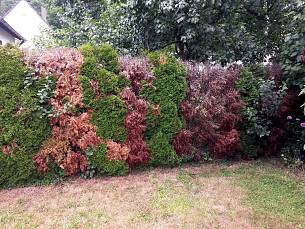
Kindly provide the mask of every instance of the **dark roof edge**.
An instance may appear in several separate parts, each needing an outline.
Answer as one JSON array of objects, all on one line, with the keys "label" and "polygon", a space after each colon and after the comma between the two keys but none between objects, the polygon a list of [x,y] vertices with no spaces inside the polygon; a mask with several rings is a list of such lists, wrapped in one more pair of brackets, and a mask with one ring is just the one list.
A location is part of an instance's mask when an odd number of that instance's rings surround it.
[{"label": "dark roof edge", "polygon": [[12,35],[20,40],[25,41],[27,40],[22,36],[9,25],[4,19],[0,17],[0,27],[1,27],[6,31]]}]

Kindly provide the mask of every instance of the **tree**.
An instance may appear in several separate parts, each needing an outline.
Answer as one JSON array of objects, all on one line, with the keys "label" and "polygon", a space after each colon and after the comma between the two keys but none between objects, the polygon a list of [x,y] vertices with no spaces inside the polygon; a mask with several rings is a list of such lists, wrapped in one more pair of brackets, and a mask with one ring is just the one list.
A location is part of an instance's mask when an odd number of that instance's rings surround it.
[{"label": "tree", "polygon": [[134,43],[136,51],[142,48],[150,50],[155,50],[174,44],[176,53],[181,57],[185,59],[191,59],[206,60],[210,58],[224,62],[228,62],[236,60],[242,60],[245,62],[254,62],[258,60],[262,61],[267,54],[274,54],[283,40],[284,36],[290,16],[287,12],[293,11],[297,1],[277,0],[272,1],[268,0],[259,1],[255,0],[212,1],[210,0],[152,0],[146,1],[132,0],[127,3],[127,11],[134,35],[137,39]]}]

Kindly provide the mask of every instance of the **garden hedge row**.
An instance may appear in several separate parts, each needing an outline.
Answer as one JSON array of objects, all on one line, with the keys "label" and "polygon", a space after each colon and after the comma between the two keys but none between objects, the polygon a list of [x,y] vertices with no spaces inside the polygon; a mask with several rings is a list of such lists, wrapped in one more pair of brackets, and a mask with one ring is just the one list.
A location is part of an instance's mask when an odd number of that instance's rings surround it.
[{"label": "garden hedge row", "polygon": [[[125,175],[133,168],[140,166],[175,166],[187,161],[202,161],[217,158],[235,158],[252,159],[261,156],[272,156],[281,154],[282,147],[288,156],[291,143],[287,136],[292,133],[299,139],[301,134],[295,123],[301,123],[303,116],[299,106],[303,103],[295,91],[288,90],[281,77],[281,67],[274,63],[267,66],[255,65],[243,67],[234,65],[223,67],[216,65],[188,62],[182,62],[170,54],[162,52],[154,52],[142,57],[119,56],[111,46],[104,44],[98,47],[86,43],[78,50],[61,48],[45,51],[41,53],[24,54],[18,48],[10,46],[0,47],[0,186],[17,185],[42,179],[52,176],[69,176],[79,174],[89,178],[99,174],[114,175]],[[301,148],[298,155],[304,155]],[[285,139],[289,140],[285,146]]]}]

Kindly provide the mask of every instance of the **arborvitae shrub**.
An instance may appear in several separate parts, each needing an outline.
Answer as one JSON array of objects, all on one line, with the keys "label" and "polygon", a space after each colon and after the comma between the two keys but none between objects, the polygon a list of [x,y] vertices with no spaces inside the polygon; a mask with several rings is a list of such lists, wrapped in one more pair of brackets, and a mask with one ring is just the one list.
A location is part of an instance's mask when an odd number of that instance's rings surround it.
[{"label": "arborvitae shrub", "polygon": [[107,157],[107,146],[106,144],[102,144],[98,146],[98,147],[95,151],[92,156],[88,157],[90,162],[100,174],[104,174],[118,176],[125,175],[128,173],[129,167],[128,169],[128,165],[125,161],[119,160],[109,160]]},{"label": "arborvitae shrub", "polygon": [[35,167],[31,156],[25,150],[21,149],[22,150],[18,151],[17,150],[10,155],[6,155],[1,152],[0,155],[0,164],[1,162],[0,171],[0,186],[8,186],[22,184],[29,181],[29,178],[32,177],[35,172]]},{"label": "arborvitae shrub", "polygon": [[128,85],[128,81],[125,76],[118,75],[105,69],[101,69],[98,73],[96,79],[98,83],[101,95],[118,95],[123,89],[125,87]]},{"label": "arborvitae shrub", "polygon": [[185,98],[187,85],[186,82],[186,71],[184,67],[175,57],[160,52],[150,53],[148,57],[151,63],[154,67],[153,69],[154,79],[150,82],[145,82],[140,92],[141,96],[148,101],[150,105],[146,119],[147,130],[145,134],[151,151],[151,164],[156,165],[173,165],[179,163],[180,161],[175,151],[171,145],[172,139],[183,127],[182,118],[179,116],[178,109],[180,102]]},{"label": "arborvitae shrub", "polygon": [[25,78],[31,74],[23,63],[22,54],[17,48],[11,47],[0,47],[0,123],[0,185],[15,185],[23,182],[29,179],[35,172],[34,165],[32,159],[33,155],[37,152],[43,140],[47,138],[51,132],[46,118],[41,118],[41,112],[37,110],[39,103],[38,99],[36,95],[39,89],[39,84],[34,80],[32,84],[26,88],[24,84]]},{"label": "arborvitae shrub", "polygon": [[127,110],[123,101],[119,97],[112,95],[96,101],[94,102],[93,107],[94,110],[92,116],[92,120],[93,124],[97,127],[97,132],[98,136],[105,140],[113,140],[118,142],[122,142],[126,140],[126,132],[124,126],[124,119],[127,113]]},{"label": "arborvitae shrub", "polygon": [[141,94],[146,100],[153,104],[158,104],[165,100],[174,102],[177,105],[185,98],[186,94],[187,85],[186,80],[186,71],[183,65],[175,58],[171,56],[165,54],[159,53],[153,53],[149,55],[149,57],[155,67],[153,71],[155,78],[151,84],[144,84]]},{"label": "arborvitae shrub", "polygon": [[85,57],[84,60],[84,62],[81,68],[81,75],[86,76],[91,79],[95,79],[97,75],[98,71],[98,67],[97,69],[98,64],[96,58],[94,57]]},{"label": "arborvitae shrub", "polygon": [[116,51],[111,45],[107,44],[103,44],[96,48],[96,58],[98,63],[102,65],[102,67],[109,71],[113,72],[117,72],[118,68],[118,55]]},{"label": "arborvitae shrub", "polygon": [[183,123],[181,117],[178,116],[178,110],[177,105],[172,101],[168,101],[166,100],[161,102],[158,105],[158,110],[159,114],[156,114],[153,106],[149,106],[149,111],[146,117],[146,121],[147,127],[146,135],[148,139],[159,132],[162,132],[168,139],[172,139],[173,135],[179,132],[179,130],[183,127]]},{"label": "arborvitae shrub", "polygon": [[168,138],[169,137],[162,133],[163,132],[159,132],[152,136],[152,137],[148,142],[151,152],[151,157],[150,164],[156,166],[161,165],[168,166],[172,166],[176,165],[180,163],[180,160],[178,156],[173,148],[169,142]]},{"label": "arborvitae shrub", "polygon": [[90,79],[86,76],[83,75],[79,77],[83,93],[83,102],[86,107],[90,107],[94,101],[95,101],[97,96],[95,91],[91,84]]}]

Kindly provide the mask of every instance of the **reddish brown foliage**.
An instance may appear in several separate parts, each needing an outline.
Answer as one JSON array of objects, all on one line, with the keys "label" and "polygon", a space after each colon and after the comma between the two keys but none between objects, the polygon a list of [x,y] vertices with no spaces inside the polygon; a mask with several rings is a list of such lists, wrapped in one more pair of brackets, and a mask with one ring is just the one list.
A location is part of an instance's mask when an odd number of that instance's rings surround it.
[{"label": "reddish brown foliage", "polygon": [[100,139],[96,135],[95,127],[90,124],[90,117],[89,113],[77,114],[73,113],[74,108],[83,107],[82,97],[83,97],[78,77],[83,60],[82,55],[75,49],[63,48],[59,48],[42,52],[38,52],[33,54],[27,58],[27,63],[34,68],[36,75],[40,77],[48,75],[53,75],[58,78],[56,88],[53,96],[50,100],[53,110],[58,116],[51,119],[52,133],[52,138],[46,141],[38,154],[34,158],[36,165],[40,171],[47,171],[49,161],[52,161],[65,170],[66,175],[72,175],[85,170],[87,166],[87,158],[81,153],[90,148],[94,148],[100,143]]},{"label": "reddish brown foliage", "polygon": [[150,155],[148,146],[144,140],[144,133],[146,128],[145,123],[145,116],[147,112],[148,105],[145,101],[141,99],[137,99],[135,94],[128,88],[127,88],[122,92],[121,96],[125,103],[128,109],[128,113],[126,117],[124,122],[127,133],[127,139],[126,144],[130,149],[129,155],[127,161],[129,165],[146,164],[149,160]]},{"label": "reddish brown foliage", "polygon": [[269,63],[269,64],[265,66],[266,74],[266,78],[270,80],[274,80],[275,83],[278,88],[281,85],[282,81],[283,73],[281,67],[278,63],[272,62],[274,63]]},{"label": "reddish brown foliage", "polygon": [[302,52],[301,50],[300,58],[302,63],[305,64],[305,48],[303,48]]},{"label": "reddish brown foliage", "polygon": [[297,115],[300,111],[300,109],[299,109],[302,104],[302,99],[298,96],[298,92],[297,92],[293,90],[288,90],[285,95],[277,112],[277,118],[282,122],[286,123],[287,121],[287,116],[297,117]]},{"label": "reddish brown foliage", "polygon": [[[219,66],[212,66],[186,62],[185,65],[187,69],[188,88],[187,99],[181,103],[181,109],[187,122],[187,128],[192,134],[192,139],[195,147],[200,149],[203,145],[207,145],[213,156],[220,157],[230,155],[239,148],[239,135],[236,129],[236,125],[241,118],[240,115],[240,109],[242,105],[238,93],[235,89],[235,82],[239,75],[239,70],[231,68],[226,69]],[[179,148],[176,144],[175,148]],[[182,142],[181,144],[186,144]]]},{"label": "reddish brown foliage", "polygon": [[183,129],[174,137],[172,143],[173,147],[178,155],[180,156],[183,155],[190,155],[193,153],[192,138],[192,132],[188,130],[184,129]]},{"label": "reddish brown foliage", "polygon": [[78,76],[83,60],[82,56],[76,49],[66,48],[58,48],[42,52],[37,52],[27,57],[27,64],[34,68],[36,75],[41,77],[49,75],[53,75],[58,78],[55,93],[54,91],[54,96],[50,101],[53,107],[57,111],[63,110],[65,102],[69,102],[69,105],[73,107],[79,106],[81,107],[83,106],[82,99],[82,93],[80,85],[78,81]]},{"label": "reddish brown foliage", "polygon": [[1,149],[1,153],[2,151],[5,155],[9,155],[12,154],[14,149],[19,146],[17,144],[16,142],[13,142],[7,145],[2,146]]},{"label": "reddish brown foliage", "polygon": [[111,161],[112,160],[121,160],[126,161],[129,155],[130,149],[129,147],[123,144],[120,144],[113,141],[107,141],[107,159]]},{"label": "reddish brown foliage", "polygon": [[153,79],[153,76],[151,72],[151,68],[147,59],[148,58],[140,57],[136,57],[124,56],[119,58],[119,65],[121,74],[125,75],[130,81],[132,90],[137,96],[141,87],[141,82],[144,81],[151,83]]},{"label": "reddish brown foliage", "polygon": [[282,128],[286,128],[282,126],[281,128],[278,127],[276,127],[272,128],[264,146],[259,149],[258,154],[261,156],[267,156],[267,157],[275,155],[280,152],[281,149],[285,141],[287,134],[287,130]]},{"label": "reddish brown foliage", "polygon": [[302,104],[302,99],[298,96],[298,92],[294,90],[288,90],[285,95],[282,101],[278,110],[275,118],[273,121],[274,126],[271,130],[269,135],[265,142],[259,150],[258,153],[261,156],[270,156],[277,155],[280,151],[281,148],[287,139],[287,136],[289,132],[287,116],[296,117],[302,115],[300,107]]},{"label": "reddish brown foliage", "polygon": [[68,141],[72,147],[80,148],[78,149],[84,150],[88,148],[94,148],[101,142],[97,136],[95,131],[95,127],[90,123],[90,116],[88,113],[84,113],[79,116],[75,116],[68,114],[63,114],[56,118],[52,118],[51,125],[53,126],[52,133],[53,138],[63,141]]},{"label": "reddish brown foliage", "polygon": [[208,144],[210,150],[213,155],[219,158],[225,157],[226,156],[231,155],[237,150],[240,148],[240,140],[238,131],[236,129],[232,129],[232,130],[228,132],[224,132],[221,134],[216,138],[215,137],[215,141],[210,141]]},{"label": "reddish brown foliage", "polygon": [[43,144],[42,148],[36,156],[34,156],[34,161],[36,166],[39,171],[44,172],[49,171],[48,164],[52,162],[56,164],[65,171],[65,174],[69,176],[81,171],[85,171],[88,163],[86,157],[80,153],[72,151],[70,145],[68,141],[63,141],[56,139],[52,138],[45,141]]}]

